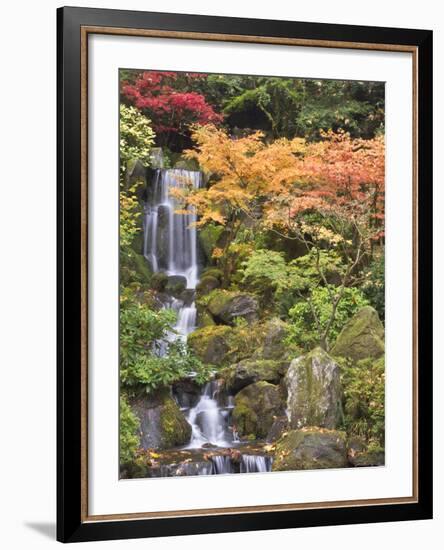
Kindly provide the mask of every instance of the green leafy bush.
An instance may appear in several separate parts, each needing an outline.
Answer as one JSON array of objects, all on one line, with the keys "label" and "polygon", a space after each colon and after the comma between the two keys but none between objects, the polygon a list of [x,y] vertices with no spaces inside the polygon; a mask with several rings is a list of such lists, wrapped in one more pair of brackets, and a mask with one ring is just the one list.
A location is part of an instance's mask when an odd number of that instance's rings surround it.
[{"label": "green leafy bush", "polygon": [[200,362],[183,342],[179,340],[171,343],[169,336],[173,330],[176,319],[176,313],[170,309],[154,310],[142,303],[128,300],[121,303],[120,322],[120,367],[121,381],[125,388],[135,393],[142,391],[149,392],[172,383],[193,373],[197,382],[202,383],[208,379],[210,375],[209,369]]},{"label": "green leafy bush", "polygon": [[134,459],[136,450],[139,446],[139,437],[137,433],[141,424],[138,419],[132,411],[125,396],[121,394],[120,399],[120,428],[119,432],[120,438],[120,463],[122,464],[130,462]]},{"label": "green leafy bush", "polygon": [[[309,299],[300,301],[290,309],[289,314],[291,322],[289,333],[289,342],[308,350],[320,344],[320,334],[325,331],[333,312],[333,304],[329,290],[335,292],[335,287],[317,287],[312,290],[310,294]],[[358,288],[344,288],[343,295],[337,306],[333,321],[330,328],[328,336],[328,339],[332,344],[348,320],[361,308],[368,304],[368,301],[363,294]],[[318,318],[319,326],[317,324],[312,309],[313,308]]]},{"label": "green leafy bush", "polygon": [[345,426],[348,434],[361,437],[374,446],[384,447],[385,421],[384,409],[385,393],[385,373],[384,356],[377,360],[371,359],[366,359],[359,361],[354,365],[349,362],[343,361],[341,365],[341,374],[344,396]]},{"label": "green leafy bush", "polygon": [[377,311],[381,320],[384,321],[385,315],[385,258],[383,253],[378,255],[370,265],[364,272],[364,282],[362,285],[362,289],[366,297],[367,297],[371,304]]},{"label": "green leafy bush", "polygon": [[138,159],[147,166],[151,148],[154,143],[155,138],[155,134],[151,126],[151,121],[137,109],[135,107],[131,107],[121,104],[120,107],[120,163],[121,177],[125,172],[129,161]]}]

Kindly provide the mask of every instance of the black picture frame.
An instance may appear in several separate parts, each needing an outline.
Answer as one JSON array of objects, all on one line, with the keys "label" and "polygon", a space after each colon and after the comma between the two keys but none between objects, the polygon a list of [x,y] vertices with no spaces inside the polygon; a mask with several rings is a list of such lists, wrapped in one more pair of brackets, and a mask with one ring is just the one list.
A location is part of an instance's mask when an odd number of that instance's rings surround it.
[{"label": "black picture frame", "polygon": [[[58,318],[57,341],[58,346],[57,419],[57,540],[69,542],[257,530],[424,519],[432,518],[432,31],[424,30],[357,26],[160,13],[85,8],[65,7],[57,10],[57,37],[58,149],[57,153],[58,203]],[[404,45],[416,49],[417,67],[417,221],[416,260],[418,267],[416,286],[417,306],[416,310],[417,352],[418,362],[416,403],[417,411],[417,471],[418,489],[415,502],[329,507],[306,509],[194,515],[183,517],[159,517],[135,519],[88,520],[82,502],[82,488],[86,487],[85,473],[82,469],[82,441],[85,437],[82,411],[85,405],[85,393],[82,389],[81,366],[86,343],[82,325],[82,309],[85,305],[82,287],[82,270],[87,268],[82,262],[82,171],[86,165],[82,153],[81,32],[84,27],[97,27],[150,30],[262,37],[335,43],[353,43],[393,46]]]}]

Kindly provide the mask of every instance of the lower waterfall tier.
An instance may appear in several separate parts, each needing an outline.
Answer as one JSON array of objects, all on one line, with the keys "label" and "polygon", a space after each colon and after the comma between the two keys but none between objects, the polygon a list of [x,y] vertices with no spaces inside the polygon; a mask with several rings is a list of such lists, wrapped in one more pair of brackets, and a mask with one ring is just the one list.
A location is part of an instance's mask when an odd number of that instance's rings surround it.
[{"label": "lower waterfall tier", "polygon": [[273,460],[272,456],[267,452],[265,444],[240,444],[230,448],[222,448],[216,447],[196,449],[180,449],[160,451],[146,451],[147,458],[144,462],[144,466],[137,472],[122,472],[122,477],[151,477],[149,478],[184,476],[230,474],[235,473],[249,473],[270,472]]}]

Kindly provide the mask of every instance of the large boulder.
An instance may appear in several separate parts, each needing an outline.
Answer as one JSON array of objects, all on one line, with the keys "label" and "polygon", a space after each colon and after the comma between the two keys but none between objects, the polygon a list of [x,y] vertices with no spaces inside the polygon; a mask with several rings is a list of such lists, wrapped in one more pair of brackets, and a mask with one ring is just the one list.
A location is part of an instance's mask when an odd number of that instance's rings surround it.
[{"label": "large boulder", "polygon": [[223,364],[230,350],[228,342],[229,337],[232,330],[231,327],[219,325],[209,325],[196,330],[189,335],[187,340],[188,344],[203,362],[215,365],[219,365]]},{"label": "large boulder", "polygon": [[274,384],[278,384],[284,375],[289,363],[267,359],[245,359],[238,363],[224,369],[218,373],[218,377],[224,381],[224,387],[228,393],[235,394],[250,384],[260,381],[265,381]]},{"label": "large boulder", "polygon": [[252,295],[226,291],[222,290],[215,290],[209,296],[207,307],[208,310],[216,321],[227,324],[234,324],[236,319],[243,318],[250,324],[258,319],[259,305],[257,299]]},{"label": "large boulder", "polygon": [[342,394],[339,365],[319,346],[307,354],[292,361],[286,375],[285,382],[287,389],[287,413],[291,429],[298,429],[307,426],[316,426],[333,429],[339,424],[342,415],[341,404]]},{"label": "large boulder", "polygon": [[334,346],[330,351],[333,356],[349,358],[355,361],[367,358],[376,358],[381,357],[384,353],[384,328],[375,309],[370,306],[366,306],[358,311],[347,323],[339,335]]},{"label": "large boulder", "polygon": [[250,385],[241,390],[235,397],[235,404],[232,416],[233,425],[241,438],[247,438],[251,440],[261,439],[265,439],[276,417],[282,415],[284,409],[284,405],[279,387],[264,381],[261,381]]},{"label": "large boulder", "polygon": [[302,470],[331,468],[341,468],[348,467],[346,447],[346,437],[344,432],[314,428],[306,428],[299,430],[294,430],[287,433],[280,439],[276,442],[275,451],[275,457],[272,467],[272,471]]},{"label": "large boulder", "polygon": [[131,402],[132,408],[140,421],[140,437],[141,447],[145,449],[168,449],[183,445],[189,442],[192,430],[190,425],[174,400],[166,390],[160,390],[151,395],[137,398]]}]

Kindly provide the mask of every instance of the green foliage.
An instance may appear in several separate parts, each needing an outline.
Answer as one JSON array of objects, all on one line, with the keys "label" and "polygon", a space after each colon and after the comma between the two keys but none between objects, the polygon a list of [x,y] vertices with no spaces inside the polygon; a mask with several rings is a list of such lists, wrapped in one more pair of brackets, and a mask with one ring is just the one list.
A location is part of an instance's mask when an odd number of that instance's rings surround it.
[{"label": "green foliage", "polygon": [[367,297],[371,304],[377,311],[381,320],[384,321],[385,315],[385,258],[383,253],[379,253],[375,258],[368,268],[364,272],[364,281],[362,285],[362,289],[366,297]]},{"label": "green foliage", "polygon": [[155,135],[152,129],[150,120],[134,107],[129,107],[121,103],[120,108],[120,165],[121,177],[125,172],[129,161],[138,159],[148,167],[149,153],[155,139]]},{"label": "green foliage", "polygon": [[137,434],[140,427],[140,423],[138,419],[132,411],[127,401],[126,396],[122,394],[120,397],[120,427],[119,431],[120,443],[120,463],[122,464],[130,462],[135,458],[135,453],[139,445],[139,438]]},{"label": "green foliage", "polygon": [[[199,383],[206,381],[210,374],[209,369],[200,362],[182,341],[169,342],[169,338],[176,320],[176,314],[172,309],[153,310],[147,305],[131,300],[125,300],[121,303],[120,320],[120,369],[121,381],[125,388],[135,393],[141,391],[150,392],[158,388],[166,386],[195,372],[195,379]],[[167,353],[161,357],[160,352],[166,349]]]},{"label": "green foliage", "polygon": [[344,394],[345,427],[349,435],[355,435],[363,438],[375,448],[379,446],[384,447],[385,421],[385,372],[384,357],[377,360],[367,359],[359,361],[354,365],[346,361],[341,361],[341,376]]},{"label": "green foliage", "polygon": [[241,282],[245,287],[262,296],[262,301],[275,300],[281,314],[285,316],[296,301],[300,300],[304,293],[310,292],[314,288],[325,283],[320,273],[324,273],[326,282],[333,283],[336,277],[343,273],[344,267],[338,254],[332,251],[312,250],[307,254],[289,262],[285,261],[284,253],[271,250],[260,249],[254,251],[243,264]]},{"label": "green foliage", "polygon": [[[327,287],[319,287],[313,288],[308,298],[297,303],[290,309],[289,314],[291,321],[288,341],[308,350],[321,343],[321,336],[330,321],[333,311],[333,303],[330,291],[335,292],[335,288],[330,285]],[[328,338],[329,342],[333,342],[348,320],[361,308],[369,304],[367,300],[360,289],[346,287],[343,292],[343,296],[339,302],[329,331]],[[314,310],[318,319],[319,325],[317,325],[313,311]]]}]

